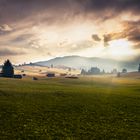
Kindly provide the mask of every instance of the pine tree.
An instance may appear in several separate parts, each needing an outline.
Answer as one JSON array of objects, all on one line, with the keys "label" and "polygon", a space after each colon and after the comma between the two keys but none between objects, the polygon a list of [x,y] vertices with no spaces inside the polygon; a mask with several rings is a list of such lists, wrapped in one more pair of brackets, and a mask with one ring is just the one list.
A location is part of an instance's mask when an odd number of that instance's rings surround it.
[{"label": "pine tree", "polygon": [[81,71],[81,75],[86,75],[86,72],[83,68]]},{"label": "pine tree", "polygon": [[8,60],[7,59],[4,63],[3,68],[2,66],[2,71],[3,77],[13,77],[14,75],[14,69],[12,63]]},{"label": "pine tree", "polygon": [[140,72],[140,63],[139,65],[138,72]]}]

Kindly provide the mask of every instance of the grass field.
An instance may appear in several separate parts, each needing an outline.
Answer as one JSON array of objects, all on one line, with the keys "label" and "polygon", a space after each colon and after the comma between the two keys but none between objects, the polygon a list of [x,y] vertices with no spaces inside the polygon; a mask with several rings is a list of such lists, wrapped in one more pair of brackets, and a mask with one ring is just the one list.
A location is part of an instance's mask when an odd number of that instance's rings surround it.
[{"label": "grass field", "polygon": [[36,81],[32,81],[31,79],[24,79],[20,80],[12,79],[0,79],[0,140],[48,140],[55,139],[78,140],[76,139],[85,140],[110,140],[108,139],[117,140],[140,140],[140,79],[124,78],[103,77],[93,78],[95,77],[87,78],[82,77],[79,79],[70,79],[60,78],[44,79]]}]

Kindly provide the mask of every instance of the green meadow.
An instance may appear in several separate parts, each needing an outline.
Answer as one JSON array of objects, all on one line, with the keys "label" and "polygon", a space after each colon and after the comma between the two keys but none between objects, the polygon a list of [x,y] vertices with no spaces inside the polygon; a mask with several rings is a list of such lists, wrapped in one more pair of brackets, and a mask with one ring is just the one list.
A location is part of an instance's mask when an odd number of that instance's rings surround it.
[{"label": "green meadow", "polygon": [[78,79],[54,78],[39,79],[38,81],[34,81],[30,78],[26,78],[21,80],[15,79],[8,79],[0,78],[0,140],[64,140],[111,140],[140,140],[140,79],[127,78],[105,77],[82,77]]}]

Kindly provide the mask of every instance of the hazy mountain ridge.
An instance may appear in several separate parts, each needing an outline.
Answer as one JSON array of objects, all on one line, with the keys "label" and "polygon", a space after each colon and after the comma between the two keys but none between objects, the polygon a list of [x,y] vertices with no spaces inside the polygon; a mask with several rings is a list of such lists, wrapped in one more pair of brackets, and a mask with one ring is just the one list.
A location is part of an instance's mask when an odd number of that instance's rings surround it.
[{"label": "hazy mountain ridge", "polygon": [[104,70],[109,71],[115,68],[119,69],[120,71],[122,68],[126,68],[130,71],[137,70],[139,62],[139,60],[123,61],[119,61],[111,59],[98,58],[94,57],[89,57],[73,56],[65,56],[63,57],[57,57],[53,59],[51,59],[47,61],[42,61],[34,63],[33,63],[34,65],[47,66],[52,66],[50,65],[56,66],[54,67],[61,66],[70,67],[78,69],[84,68],[87,69],[91,67],[99,67],[101,69],[106,69]]}]

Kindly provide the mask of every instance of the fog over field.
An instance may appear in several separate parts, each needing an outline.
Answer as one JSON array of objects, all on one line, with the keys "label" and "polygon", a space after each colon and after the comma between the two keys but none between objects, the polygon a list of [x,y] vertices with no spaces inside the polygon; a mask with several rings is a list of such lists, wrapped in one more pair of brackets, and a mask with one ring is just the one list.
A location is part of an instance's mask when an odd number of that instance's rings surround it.
[{"label": "fog over field", "polygon": [[140,0],[0,0],[0,140],[140,140]]}]

